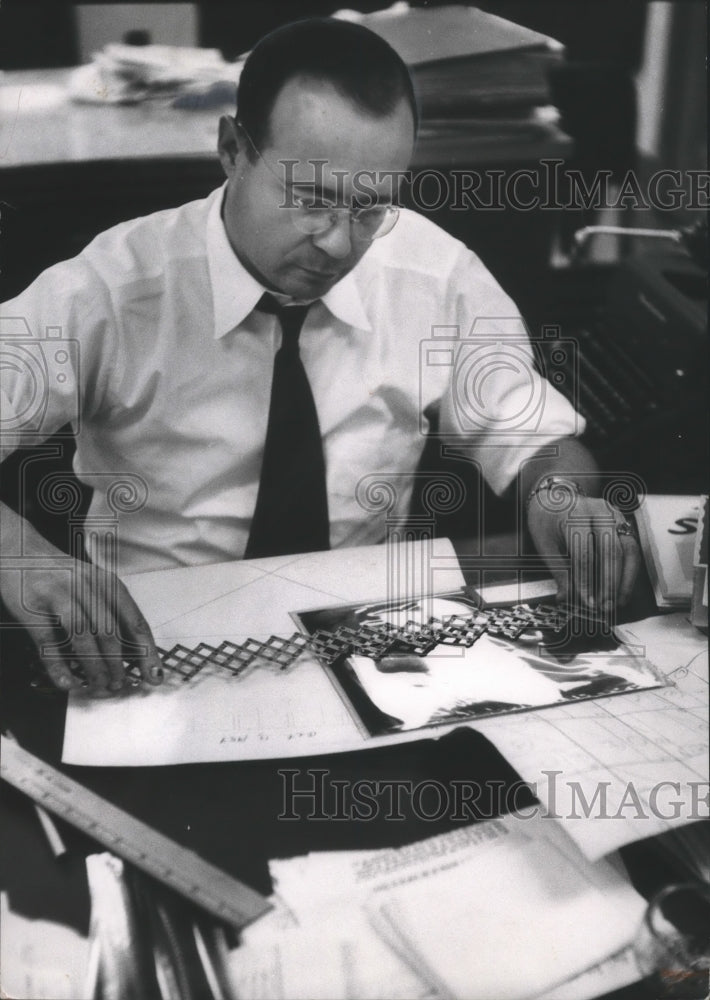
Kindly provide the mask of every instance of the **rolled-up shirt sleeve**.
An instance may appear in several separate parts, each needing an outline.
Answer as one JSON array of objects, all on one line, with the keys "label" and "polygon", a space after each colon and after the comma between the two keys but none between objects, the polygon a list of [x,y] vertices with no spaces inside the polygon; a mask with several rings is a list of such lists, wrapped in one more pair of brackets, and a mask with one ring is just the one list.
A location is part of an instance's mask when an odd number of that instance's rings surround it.
[{"label": "rolled-up shirt sleeve", "polygon": [[113,351],[112,338],[106,334],[111,324],[112,306],[105,285],[85,262],[78,258],[57,265],[41,274],[21,295],[0,305],[0,349],[2,357],[0,373],[0,458],[4,459],[15,449],[39,443],[69,423],[74,434],[79,430],[83,415],[97,408],[104,389],[105,374],[110,370]]},{"label": "rolled-up shirt sleeve", "polygon": [[[542,352],[536,338],[531,336],[514,303],[501,289],[477,258],[465,254],[452,274],[452,296],[455,300],[459,336],[453,348],[448,385],[441,402],[441,433],[460,442],[469,457],[478,464],[485,479],[498,495],[503,493],[517,474],[521,463],[545,446],[561,438],[582,434],[585,424],[570,402],[549,380],[564,381],[575,368],[569,363],[574,346],[560,341],[553,351]],[[550,356],[556,360],[551,364],[545,359]]]}]

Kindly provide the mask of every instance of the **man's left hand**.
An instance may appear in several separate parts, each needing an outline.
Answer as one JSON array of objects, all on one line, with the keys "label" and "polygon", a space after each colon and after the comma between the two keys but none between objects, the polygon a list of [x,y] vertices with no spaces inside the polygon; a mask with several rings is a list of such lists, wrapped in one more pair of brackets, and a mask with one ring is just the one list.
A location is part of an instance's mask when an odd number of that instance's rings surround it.
[{"label": "man's left hand", "polygon": [[624,516],[604,500],[577,494],[567,496],[567,502],[555,503],[555,497],[547,489],[531,495],[527,513],[528,527],[536,549],[547,561],[558,588],[558,599],[561,603],[576,604],[597,614],[607,615],[615,606],[622,606],[629,600],[640,563],[639,547],[630,525]]}]

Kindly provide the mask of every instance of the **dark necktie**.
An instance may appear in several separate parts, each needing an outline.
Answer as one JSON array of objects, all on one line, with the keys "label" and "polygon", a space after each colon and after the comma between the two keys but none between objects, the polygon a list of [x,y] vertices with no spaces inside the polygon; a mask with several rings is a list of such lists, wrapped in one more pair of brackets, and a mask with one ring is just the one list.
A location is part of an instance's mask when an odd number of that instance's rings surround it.
[{"label": "dark necktie", "polygon": [[257,309],[277,315],[283,331],[282,344],[275,358],[267,432],[257,502],[244,558],[254,558],[329,549],[329,525],[324,458],[317,412],[309,382],[299,354],[298,339],[309,305],[282,306],[267,292],[258,303]]}]

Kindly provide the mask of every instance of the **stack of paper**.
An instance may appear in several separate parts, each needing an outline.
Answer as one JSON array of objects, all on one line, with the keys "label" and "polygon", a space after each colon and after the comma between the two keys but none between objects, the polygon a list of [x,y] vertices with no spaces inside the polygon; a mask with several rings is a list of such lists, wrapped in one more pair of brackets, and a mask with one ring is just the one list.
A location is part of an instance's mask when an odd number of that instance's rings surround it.
[{"label": "stack of paper", "polygon": [[278,893],[271,897],[273,909],[263,918],[242,931],[240,947],[227,954],[225,966],[231,989],[237,1000],[398,1000],[431,1000],[439,995],[420,976],[383,941],[370,925],[362,906],[352,904],[342,895],[331,904],[320,896],[319,859],[331,857],[347,866],[354,855],[376,855],[382,852],[354,852],[349,854],[315,855],[277,863],[290,867],[296,881],[297,913],[292,910]]},{"label": "stack of paper", "polygon": [[[244,944],[230,958],[237,996],[340,997],[451,997],[477,1000],[553,996],[587,997],[616,988],[639,977],[628,951],[646,905],[630,884],[617,859],[590,864],[555,821],[513,814],[502,820],[486,821],[393,850],[321,853],[269,863],[280,903],[275,912],[246,931]],[[287,982],[295,993],[259,991],[259,984]],[[284,925],[283,912],[290,913],[290,925]]]},{"label": "stack of paper", "polygon": [[90,64],[78,67],[72,74],[69,83],[69,93],[74,101],[93,103],[133,103],[157,96],[170,96],[207,87],[223,81],[236,82],[238,68],[224,61],[219,50],[213,49],[159,45],[141,46],[111,43],[95,54]]},{"label": "stack of paper", "polygon": [[[411,69],[424,116],[452,114],[468,112],[473,121],[480,116],[483,125],[487,117],[513,119],[517,113],[519,122],[527,120],[530,108],[550,104],[550,91],[548,73],[550,65],[559,60],[559,56],[548,51],[527,52],[513,51],[445,61]],[[467,13],[483,15],[480,11],[464,8]]]},{"label": "stack of paper", "polygon": [[554,820],[512,818],[500,827],[507,831],[484,852],[474,852],[455,865],[440,865],[421,872],[419,877],[373,897],[368,905],[379,928],[445,996],[483,1000],[520,1000],[537,996],[606,959],[630,943],[642,917],[645,902],[610,862],[588,864]]},{"label": "stack of paper", "polygon": [[397,3],[387,10],[364,15],[348,10],[335,15],[358,21],[380,35],[397,51],[410,68],[422,116],[422,136],[428,140],[429,149],[433,138],[441,138],[444,148],[451,143],[450,124],[455,121],[460,136],[467,133],[484,142],[518,141],[538,137],[550,130],[550,117],[539,117],[535,110],[550,103],[549,66],[560,59],[561,45],[547,36],[474,7],[458,5],[410,8],[407,3]]}]

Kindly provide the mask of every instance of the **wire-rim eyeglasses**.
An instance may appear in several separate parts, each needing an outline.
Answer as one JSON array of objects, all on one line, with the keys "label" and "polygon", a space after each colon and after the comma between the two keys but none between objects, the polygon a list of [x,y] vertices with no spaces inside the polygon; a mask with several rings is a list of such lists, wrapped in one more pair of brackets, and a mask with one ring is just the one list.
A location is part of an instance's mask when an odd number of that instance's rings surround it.
[{"label": "wire-rim eyeglasses", "polygon": [[357,240],[363,242],[370,242],[385,235],[391,231],[399,216],[399,208],[391,204],[362,207],[350,207],[333,205],[320,198],[309,199],[303,196],[299,196],[288,190],[284,179],[269,164],[252,139],[248,131],[238,119],[235,124],[245,135],[250,145],[269,173],[278,180],[289,203],[282,207],[292,209],[292,220],[300,231],[309,235],[320,235],[337,225],[346,215],[349,219],[351,235]]}]

